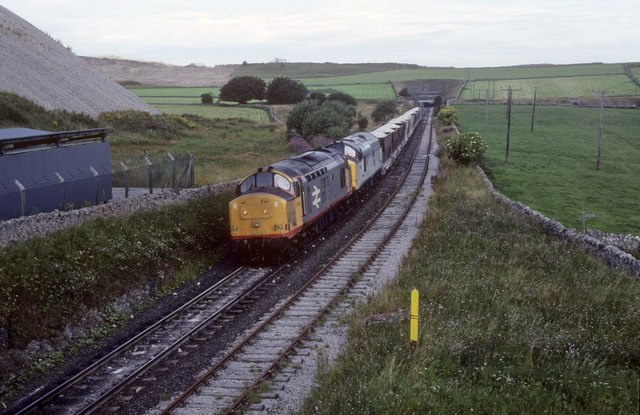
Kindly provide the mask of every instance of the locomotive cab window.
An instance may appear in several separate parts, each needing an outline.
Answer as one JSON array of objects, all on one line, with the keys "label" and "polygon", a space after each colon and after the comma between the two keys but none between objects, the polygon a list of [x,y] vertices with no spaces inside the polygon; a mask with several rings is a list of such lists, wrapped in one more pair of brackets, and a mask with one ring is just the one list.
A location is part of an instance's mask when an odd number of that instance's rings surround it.
[{"label": "locomotive cab window", "polygon": [[256,175],[256,181],[257,187],[272,187],[273,185],[273,174],[271,173],[265,172],[261,172]]},{"label": "locomotive cab window", "polygon": [[292,192],[292,184],[283,176],[279,174],[274,174],[274,183],[275,187],[277,187],[288,192]]},{"label": "locomotive cab window", "polygon": [[240,191],[241,193],[245,193],[255,187],[255,175],[253,175],[248,177],[244,180],[240,186]]},{"label": "locomotive cab window", "polygon": [[347,146],[345,144],[345,154],[350,157],[356,158],[357,156],[355,149],[351,148],[353,147]]}]

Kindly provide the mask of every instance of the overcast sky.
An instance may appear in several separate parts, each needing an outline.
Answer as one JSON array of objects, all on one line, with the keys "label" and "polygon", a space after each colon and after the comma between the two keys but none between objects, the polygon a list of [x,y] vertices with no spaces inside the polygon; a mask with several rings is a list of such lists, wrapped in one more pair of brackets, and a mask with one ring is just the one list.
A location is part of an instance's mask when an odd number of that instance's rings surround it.
[{"label": "overcast sky", "polygon": [[292,62],[336,62],[340,63],[385,62],[413,63],[430,66],[476,67],[543,63],[632,62],[640,59],[640,0],[495,0],[354,0],[126,0],[95,1],[85,0],[0,0],[2,5],[71,48],[77,55],[96,56],[111,56],[184,65],[191,63],[216,64],[270,62],[276,57]]}]

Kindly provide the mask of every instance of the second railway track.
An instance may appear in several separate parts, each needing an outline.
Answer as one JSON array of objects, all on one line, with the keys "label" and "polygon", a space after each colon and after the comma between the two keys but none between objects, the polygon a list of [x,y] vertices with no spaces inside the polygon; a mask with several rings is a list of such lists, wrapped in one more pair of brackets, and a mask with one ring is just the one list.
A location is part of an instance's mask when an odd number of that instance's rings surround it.
[{"label": "second railway track", "polygon": [[393,255],[393,249],[388,243],[403,222],[419,193],[429,166],[432,133],[430,120],[426,120],[426,133],[420,132],[421,141],[402,185],[384,209],[357,238],[337,255],[308,283],[296,293],[269,313],[230,351],[195,382],[192,386],[162,409],[162,414],[232,413],[246,405],[251,395],[257,393],[260,383],[276,375],[279,369],[296,361],[297,347],[316,323],[335,303],[337,298],[348,292],[361,275],[372,279],[383,260],[375,263],[380,254]]}]

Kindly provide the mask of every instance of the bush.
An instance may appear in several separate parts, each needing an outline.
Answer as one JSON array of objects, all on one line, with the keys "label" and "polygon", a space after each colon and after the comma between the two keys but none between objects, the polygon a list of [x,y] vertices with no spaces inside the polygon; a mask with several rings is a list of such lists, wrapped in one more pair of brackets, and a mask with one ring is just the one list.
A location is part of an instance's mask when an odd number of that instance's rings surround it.
[{"label": "bush", "polygon": [[327,97],[325,93],[321,91],[312,91],[309,95],[309,100],[314,100],[319,102],[320,103],[324,103],[322,102],[326,101]]},{"label": "bush", "polygon": [[201,95],[201,103],[204,104],[213,104],[213,97],[211,93],[204,93],[202,94]]},{"label": "bush", "polygon": [[487,148],[487,146],[480,135],[475,132],[466,132],[450,138],[445,144],[445,147],[448,154],[449,158],[454,160],[458,164],[464,165],[475,164],[480,162]]},{"label": "bush", "polygon": [[357,117],[357,122],[359,130],[363,131],[367,128],[368,124],[368,118],[361,113],[359,111]]},{"label": "bush", "polygon": [[457,110],[453,106],[449,106],[441,109],[438,113],[438,118],[443,124],[448,126],[458,122],[458,117]]},{"label": "bush", "polygon": [[264,100],[266,83],[261,79],[253,76],[243,76],[241,77],[233,78],[221,88],[219,96],[219,101],[230,101],[237,102],[241,104],[245,104],[250,100]]},{"label": "bush", "polygon": [[297,134],[302,136],[309,141],[315,136],[320,134],[335,139],[348,135],[351,128],[355,121],[356,113],[355,108],[340,101],[326,101],[322,103],[314,100],[306,100],[294,107],[289,115],[287,122],[287,136],[290,137]]},{"label": "bush", "polygon": [[340,92],[334,92],[329,94],[330,95],[326,98],[329,100],[340,101],[348,105],[357,106],[357,100],[352,96],[348,94]]},{"label": "bush", "polygon": [[372,117],[375,122],[380,122],[390,118],[394,115],[396,115],[398,110],[396,101],[390,100],[382,101],[377,103],[372,113]]},{"label": "bush", "polygon": [[308,91],[302,82],[291,79],[287,77],[277,77],[270,82],[266,90],[266,98],[270,104],[296,104],[304,100],[308,94]]},{"label": "bush", "polygon": [[398,94],[399,96],[406,97],[411,97],[411,95],[406,87],[403,87]]},{"label": "bush", "polygon": [[287,146],[290,151],[297,155],[311,150],[312,148],[308,142],[300,135],[294,135],[289,141]]}]

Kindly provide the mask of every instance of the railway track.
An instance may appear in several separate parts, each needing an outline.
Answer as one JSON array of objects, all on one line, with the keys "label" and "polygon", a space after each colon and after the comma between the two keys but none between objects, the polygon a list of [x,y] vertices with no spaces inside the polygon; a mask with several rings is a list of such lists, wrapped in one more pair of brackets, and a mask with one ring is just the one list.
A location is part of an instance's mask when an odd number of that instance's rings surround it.
[{"label": "railway track", "polygon": [[232,272],[191,300],[74,376],[16,412],[18,415],[35,413],[58,414],[86,414],[94,412],[135,380],[140,381],[145,373],[160,363],[169,359],[175,353],[182,353],[182,348],[188,348],[190,342],[197,342],[214,336],[217,329],[219,320],[226,319],[227,321],[247,307],[253,298],[258,298],[262,289],[272,280],[279,269],[241,267]]},{"label": "railway track", "polygon": [[314,326],[333,306],[338,298],[348,293],[361,277],[368,279],[375,279],[376,269],[395,253],[390,241],[401,226],[419,194],[428,169],[431,144],[431,126],[429,121],[423,123],[422,129],[428,128],[428,133],[418,132],[422,140],[406,173],[402,184],[384,208],[354,240],[333,258],[301,289],[262,318],[258,324],[231,350],[195,382],[192,386],[162,409],[161,414],[232,413],[238,410],[261,410],[260,404],[250,404],[258,394],[263,397],[269,394],[268,386],[261,389],[264,380],[282,377],[278,370],[299,362],[298,347]]}]

